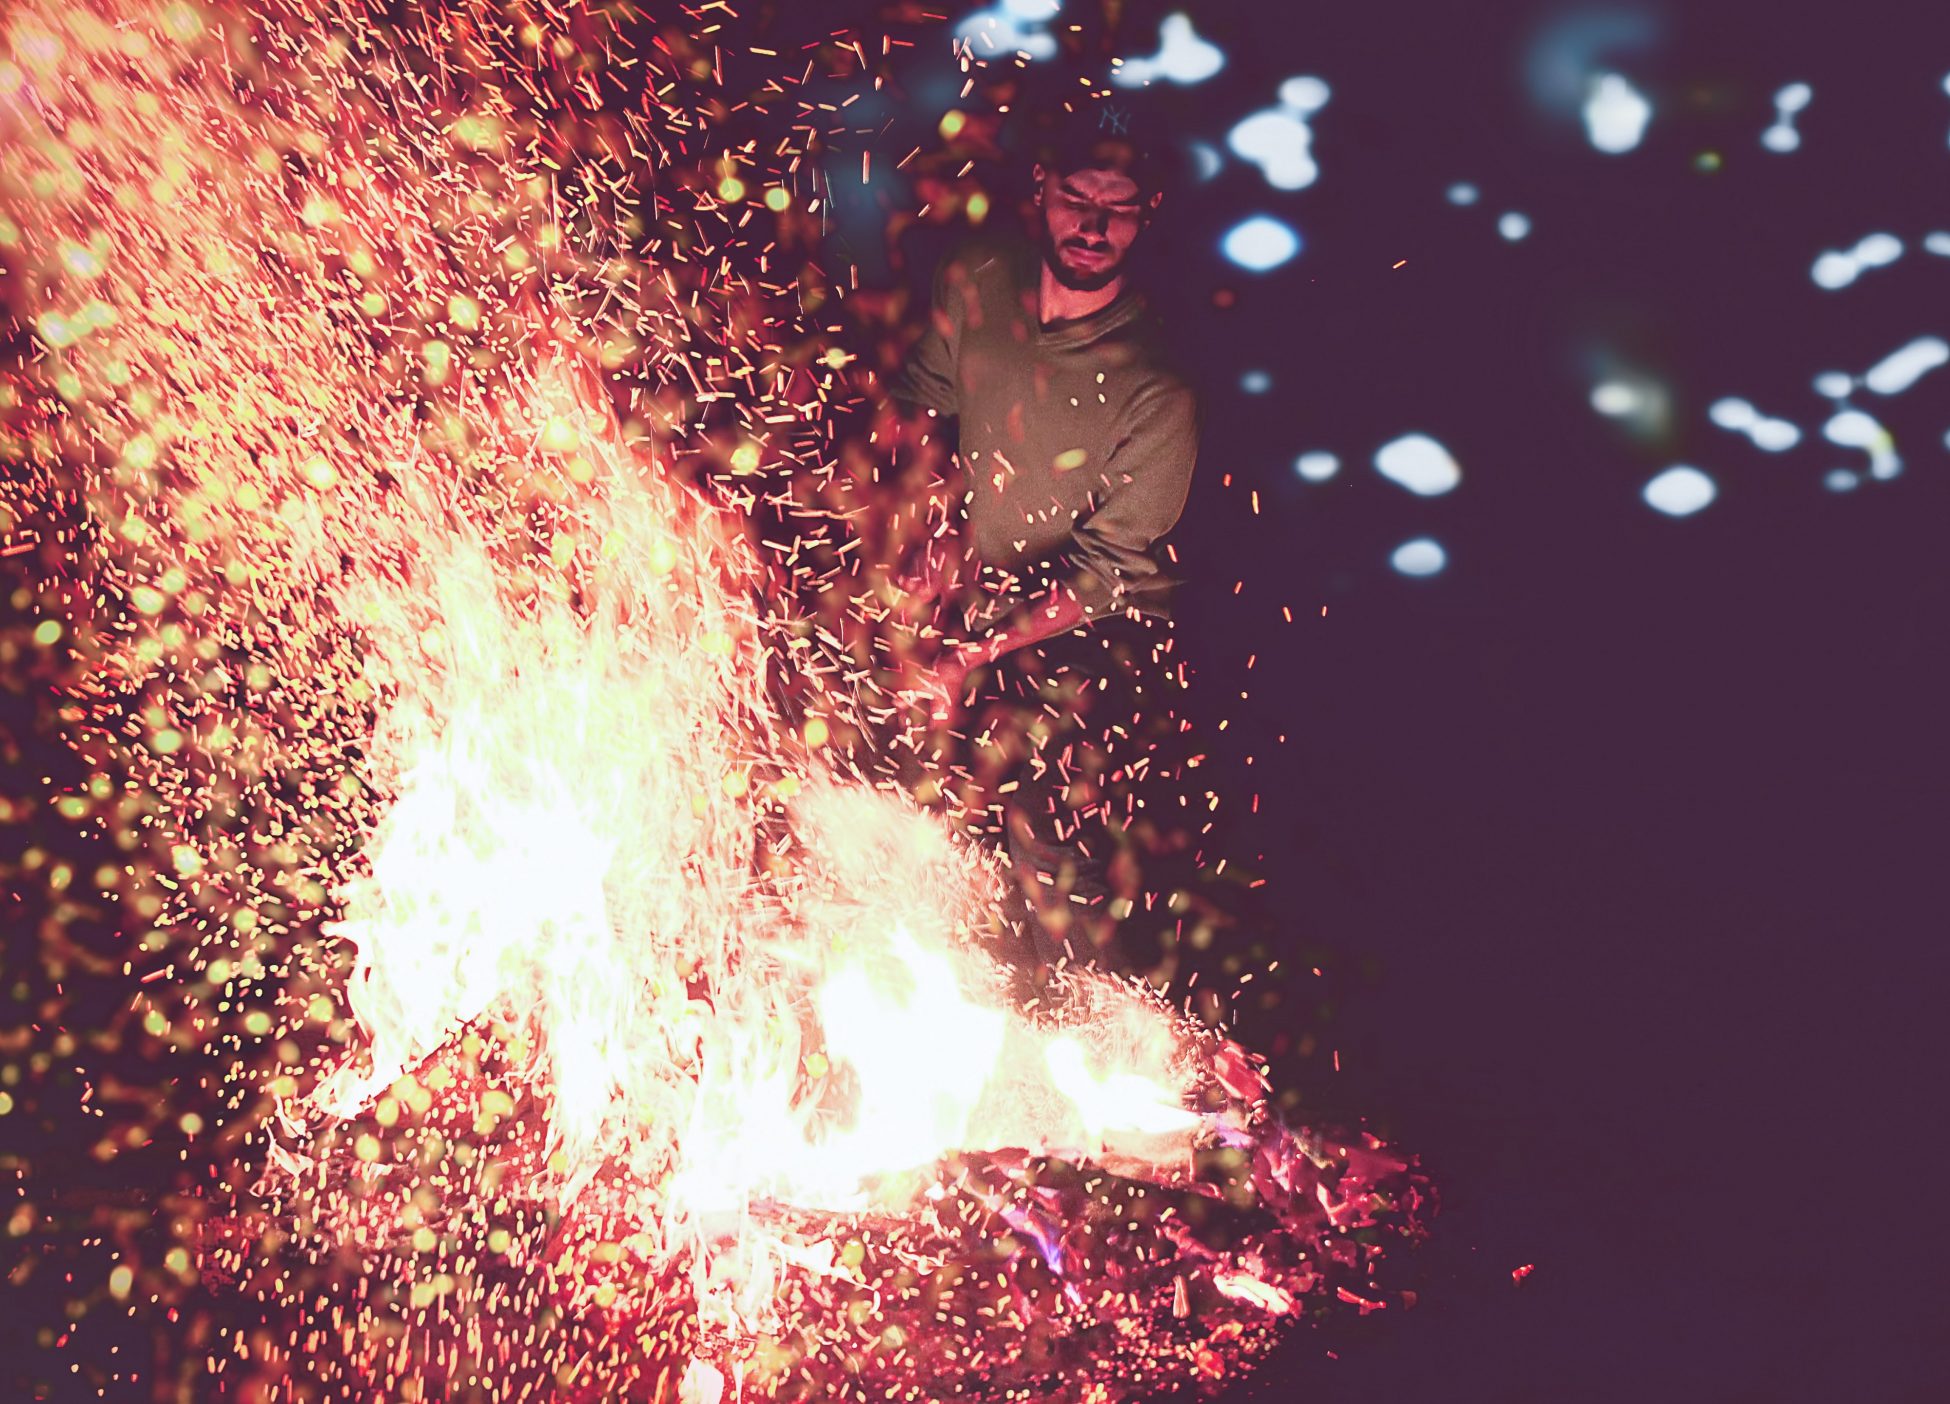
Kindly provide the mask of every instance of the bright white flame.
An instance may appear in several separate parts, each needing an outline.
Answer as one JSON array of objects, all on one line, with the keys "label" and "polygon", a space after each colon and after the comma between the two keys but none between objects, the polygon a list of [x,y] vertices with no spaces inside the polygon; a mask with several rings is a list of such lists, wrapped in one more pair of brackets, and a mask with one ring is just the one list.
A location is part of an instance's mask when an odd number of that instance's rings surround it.
[{"label": "bright white flame", "polygon": [[1112,69],[1111,82],[1121,86],[1140,86],[1160,78],[1182,85],[1197,84],[1215,75],[1224,68],[1225,56],[1217,46],[1197,35],[1191,19],[1183,13],[1172,13],[1160,25],[1160,49],[1153,57],[1128,58]]},{"label": "bright white flame", "polygon": [[1447,561],[1446,553],[1439,543],[1430,538],[1424,537],[1411,540],[1401,545],[1391,555],[1391,565],[1401,574],[1413,577],[1427,577],[1438,573],[1445,568]]},{"label": "bright white flame", "polygon": [[1923,241],[1923,248],[1928,252],[1937,256],[1950,257],[1950,232],[1935,231],[1928,234]]},{"label": "bright white flame", "polygon": [[1198,1118],[1173,1099],[1161,1095],[1158,1082],[1120,1070],[1093,1068],[1082,1040],[1071,1036],[1051,1038],[1045,1049],[1045,1063],[1056,1088],[1078,1107],[1083,1123],[1086,1147],[1103,1144],[1107,1137],[1122,1132],[1142,1137],[1173,1136],[1190,1130]]},{"label": "bright white flame", "polygon": [[1474,205],[1480,197],[1480,193],[1475,185],[1465,182],[1451,184],[1446,193],[1446,198],[1453,204],[1460,206]]},{"label": "bright white flame", "polygon": [[1696,468],[1685,465],[1676,465],[1663,471],[1648,482],[1643,489],[1644,500],[1655,509],[1669,516],[1682,517],[1698,512],[1711,503],[1717,495],[1717,488],[1712,478]]},{"label": "bright white flame", "polygon": [[1272,378],[1270,373],[1262,369],[1254,369],[1243,373],[1241,377],[1241,389],[1246,393],[1256,395],[1263,394],[1270,390],[1272,385]]},{"label": "bright white flame", "polygon": [[1818,374],[1812,383],[1817,393],[1830,400],[1840,400],[1846,398],[1855,388],[1854,378],[1846,373],[1837,371],[1829,371]]},{"label": "bright white flame", "polygon": [[1461,480],[1461,470],[1455,459],[1441,443],[1426,434],[1410,433],[1391,441],[1380,448],[1374,457],[1374,466],[1384,477],[1420,496],[1438,496],[1453,490]]},{"label": "bright white flame", "polygon": [[1259,167],[1270,186],[1283,190],[1299,190],[1314,184],[1319,172],[1311,152],[1313,135],[1308,118],[1326,104],[1331,94],[1327,84],[1315,77],[1298,77],[1286,80],[1279,90],[1279,105],[1248,116],[1233,127],[1226,140],[1235,154]]},{"label": "bright white flame", "polygon": [[[471,1030],[506,1045],[547,1133],[551,1198],[568,1207],[602,1174],[633,1187],[642,1229],[669,1261],[689,1261],[701,1317],[725,1329],[766,1320],[778,1274],[788,1262],[819,1268],[821,1252],[762,1229],[749,1207],[764,1201],[831,1213],[906,1206],[921,1172],[949,1151],[1018,1148],[1072,1157],[1111,1152],[1149,1166],[1182,1164],[1194,1127],[1180,1025],[1141,987],[1078,973],[1059,1013],[1031,1017],[1014,1007],[973,932],[1000,892],[998,861],[903,800],[781,753],[764,686],[767,665],[748,596],[731,575],[735,538],[704,504],[626,451],[593,377],[559,361],[547,365],[515,419],[562,423],[594,465],[602,489],[581,506],[582,574],[522,592],[478,534],[451,520],[432,486],[407,474],[385,528],[411,544],[382,570],[352,573],[338,608],[363,625],[368,686],[383,702],[367,756],[369,784],[389,802],[365,843],[366,873],[344,886],[341,936],[355,951],[346,993],[366,1045],[320,1080],[311,1102],[328,1116],[351,1116]],[[768,831],[781,868],[754,868],[754,836]],[[295,520],[317,552],[338,552],[322,523]]]},{"label": "bright white flame", "polygon": [[1864,375],[1863,384],[1874,393],[1886,396],[1895,395],[1909,388],[1926,373],[1950,362],[1950,344],[1940,337],[1927,336],[1916,339],[1884,358]]},{"label": "bright white flame", "polygon": [[680,1383],[679,1404],[720,1404],[725,1392],[726,1380],[724,1374],[700,1356],[692,1358]]},{"label": "bright white flame", "polygon": [[1589,139],[1594,148],[1608,154],[1620,154],[1631,151],[1639,145],[1652,114],[1652,105],[1624,76],[1606,72],[1593,78],[1583,109],[1583,117]]},{"label": "bright white flame", "polygon": [[1511,211],[1502,215],[1498,222],[1498,230],[1502,237],[1511,242],[1521,241],[1528,236],[1532,228],[1532,222],[1528,216],[1520,212]]},{"label": "bright white flame", "polygon": [[1261,215],[1252,217],[1238,224],[1223,237],[1221,247],[1225,256],[1238,266],[1252,272],[1265,272],[1286,263],[1300,252],[1302,245],[1299,235],[1289,226],[1273,217]]},{"label": "bright white flame", "polygon": [[1316,450],[1303,453],[1296,459],[1295,470],[1302,479],[1315,483],[1328,481],[1338,473],[1340,466],[1339,458],[1331,452]]},{"label": "bright white flame", "polygon": [[1294,1301],[1290,1294],[1275,1285],[1269,1284],[1250,1273],[1222,1270],[1214,1273],[1212,1279],[1214,1287],[1226,1296],[1249,1303],[1273,1315],[1285,1315],[1293,1310]]},{"label": "bright white flame", "polygon": [[866,960],[848,961],[830,973],[814,995],[829,1059],[864,1072],[854,1112],[855,1125],[872,1128],[866,1136],[833,1137],[813,1159],[823,1196],[858,1194],[861,1183],[876,1170],[924,1168],[949,1150],[971,1144],[971,1119],[1009,1034],[1006,1013],[973,1003],[962,995],[960,977],[945,951],[924,949],[905,929],[897,929],[876,968]]}]

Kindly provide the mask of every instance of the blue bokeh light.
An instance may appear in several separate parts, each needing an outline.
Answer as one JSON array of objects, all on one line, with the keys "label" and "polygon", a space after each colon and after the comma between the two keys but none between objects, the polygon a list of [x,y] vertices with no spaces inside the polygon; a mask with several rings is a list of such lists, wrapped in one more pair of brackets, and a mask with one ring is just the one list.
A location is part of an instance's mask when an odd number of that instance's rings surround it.
[{"label": "blue bokeh light", "polygon": [[1404,543],[1392,553],[1391,564],[1396,571],[1407,576],[1419,578],[1432,576],[1442,571],[1447,565],[1447,556],[1443,547],[1432,538],[1420,537]]},{"label": "blue bokeh light", "polygon": [[1284,222],[1270,216],[1258,215],[1246,219],[1226,233],[1221,242],[1221,248],[1226,258],[1241,268],[1254,272],[1265,272],[1282,265],[1299,254],[1303,246],[1300,235]]}]

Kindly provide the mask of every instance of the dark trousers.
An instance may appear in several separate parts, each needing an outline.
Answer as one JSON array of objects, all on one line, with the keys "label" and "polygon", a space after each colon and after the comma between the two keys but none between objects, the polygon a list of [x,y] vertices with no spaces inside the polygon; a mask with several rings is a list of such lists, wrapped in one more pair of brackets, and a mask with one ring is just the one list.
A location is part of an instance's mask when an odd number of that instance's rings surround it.
[{"label": "dark trousers", "polygon": [[1137,897],[1137,860],[1125,837],[1145,783],[1163,776],[1164,742],[1178,731],[1179,671],[1168,621],[1119,617],[1016,651],[998,665],[997,688],[1022,727],[1019,744],[995,787],[1002,806],[1006,848],[1019,884],[1020,908],[1013,914],[1034,962],[1050,968],[1069,963],[1123,964],[1114,937],[1120,902]]}]

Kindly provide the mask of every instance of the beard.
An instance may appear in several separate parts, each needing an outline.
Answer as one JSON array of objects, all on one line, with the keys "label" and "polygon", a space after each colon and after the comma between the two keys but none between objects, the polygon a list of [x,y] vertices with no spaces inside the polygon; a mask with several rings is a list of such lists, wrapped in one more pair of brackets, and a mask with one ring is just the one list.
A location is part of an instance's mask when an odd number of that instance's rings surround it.
[{"label": "beard", "polygon": [[1122,274],[1124,265],[1123,258],[1112,259],[1101,267],[1087,270],[1077,268],[1066,263],[1063,255],[1067,246],[1058,246],[1045,225],[1041,242],[1043,261],[1059,284],[1074,292],[1093,292],[1101,290]]}]

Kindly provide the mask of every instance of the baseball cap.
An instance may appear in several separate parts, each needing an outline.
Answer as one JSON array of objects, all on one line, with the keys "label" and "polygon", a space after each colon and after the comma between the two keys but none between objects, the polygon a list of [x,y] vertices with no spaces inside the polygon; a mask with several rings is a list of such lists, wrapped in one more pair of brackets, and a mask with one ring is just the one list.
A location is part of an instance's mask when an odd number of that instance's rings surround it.
[{"label": "baseball cap", "polygon": [[1048,169],[1064,173],[1087,169],[1116,170],[1129,176],[1146,195],[1158,193],[1172,183],[1174,146],[1149,106],[1123,94],[1099,96],[1084,93],[1044,112],[1032,145],[1035,157]]}]

